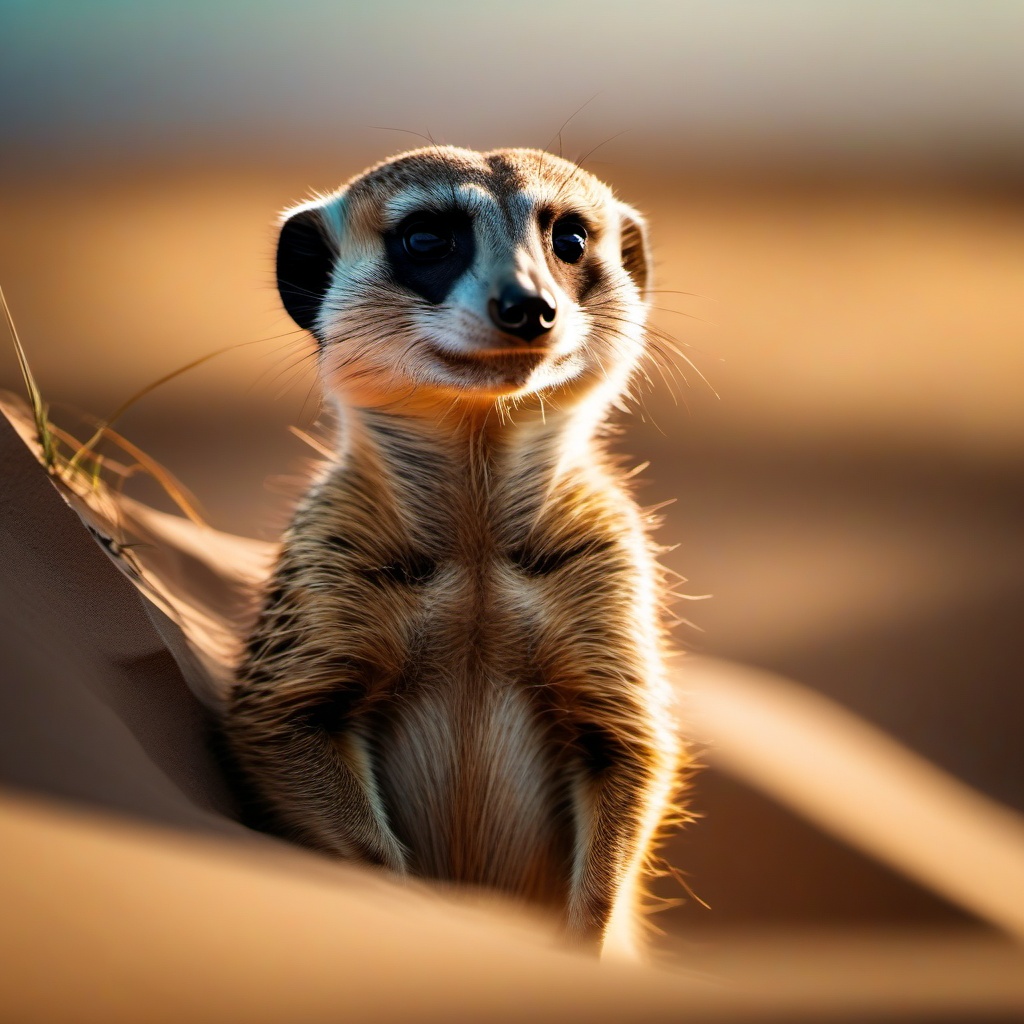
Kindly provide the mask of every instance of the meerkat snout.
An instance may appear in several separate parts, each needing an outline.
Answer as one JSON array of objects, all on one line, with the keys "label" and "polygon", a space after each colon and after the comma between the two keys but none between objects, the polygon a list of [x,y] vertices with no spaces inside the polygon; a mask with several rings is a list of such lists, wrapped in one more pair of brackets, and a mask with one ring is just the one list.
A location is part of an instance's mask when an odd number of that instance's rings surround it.
[{"label": "meerkat snout", "polygon": [[546,334],[554,327],[557,314],[557,301],[551,291],[529,279],[524,284],[523,275],[517,275],[516,279],[504,282],[499,287],[497,296],[488,300],[488,312],[493,323],[503,332],[530,342]]}]

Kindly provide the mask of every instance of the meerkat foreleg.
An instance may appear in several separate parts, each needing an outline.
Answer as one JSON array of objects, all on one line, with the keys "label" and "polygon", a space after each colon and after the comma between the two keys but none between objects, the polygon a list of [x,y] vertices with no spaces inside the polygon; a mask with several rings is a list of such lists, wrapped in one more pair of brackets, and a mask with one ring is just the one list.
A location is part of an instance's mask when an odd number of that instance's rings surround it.
[{"label": "meerkat foreleg", "polygon": [[676,787],[681,753],[670,729],[656,719],[646,716],[640,704],[620,695],[616,701],[588,700],[589,709],[576,727],[578,767],[572,790],[576,837],[565,919],[570,940],[588,946],[600,945],[603,952],[632,957],[639,956],[642,886],[652,848]]},{"label": "meerkat foreleg", "polygon": [[[635,908],[637,879],[653,830],[646,826],[641,812],[647,802],[648,780],[643,777],[644,767],[636,764],[625,763],[603,770],[601,777],[578,780],[575,796],[577,840],[568,900],[566,923],[570,939],[585,946],[600,943],[613,917],[630,916]],[[625,944],[633,942],[630,935]]]},{"label": "meerkat foreleg", "polygon": [[355,721],[342,722],[340,729],[328,729],[309,714],[280,715],[280,699],[272,690],[253,687],[237,693],[228,738],[243,773],[260,781],[261,797],[275,817],[303,841],[337,855],[373,863],[401,873],[406,869],[405,851],[392,832],[376,790],[366,748]]}]

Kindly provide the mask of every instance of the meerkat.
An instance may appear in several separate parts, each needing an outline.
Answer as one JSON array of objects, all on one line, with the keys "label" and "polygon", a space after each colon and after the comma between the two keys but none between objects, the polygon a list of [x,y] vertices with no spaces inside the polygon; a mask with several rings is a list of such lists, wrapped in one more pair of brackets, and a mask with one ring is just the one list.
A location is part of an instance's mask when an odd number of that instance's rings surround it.
[{"label": "meerkat", "polygon": [[277,828],[310,847],[412,876],[489,888],[555,911],[570,941],[635,953],[652,846],[672,811],[683,757],[663,668],[662,583],[646,519],[627,491],[624,472],[605,450],[605,419],[627,390],[643,352],[650,261],[644,220],[590,173],[545,151],[432,148],[411,151],[372,167],[336,191],[285,212],[275,261],[280,295],[290,316],[316,339],[322,389],[337,411],[336,452],[297,507],[240,663],[224,719],[225,742],[242,778]]}]

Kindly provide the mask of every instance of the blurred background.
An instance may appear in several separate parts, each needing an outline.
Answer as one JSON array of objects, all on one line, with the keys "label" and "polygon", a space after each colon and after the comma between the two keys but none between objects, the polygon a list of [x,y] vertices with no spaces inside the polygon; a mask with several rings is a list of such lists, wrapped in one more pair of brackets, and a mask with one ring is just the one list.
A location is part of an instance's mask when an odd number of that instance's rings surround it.
[{"label": "blurred background", "polygon": [[[1024,598],[1024,4],[1013,2],[668,2],[374,3],[0,0],[0,279],[55,420],[76,429],[80,410],[102,416],[161,375],[224,347],[234,348],[149,394],[123,418],[122,430],[194,490],[216,528],[272,539],[310,451],[286,429],[315,421],[318,405],[309,344],[280,309],[272,276],[277,211],[425,138],[473,147],[547,146],[585,164],[649,216],[657,261],[654,322],[688,357],[648,368],[653,384],[617,444],[646,469],[638,496],[649,505],[671,499],[659,537],[687,592],[713,598],[680,606],[679,646],[772,668],[833,697],[977,788],[1024,811],[1024,692],[1020,642]],[[670,932],[704,942],[717,928],[807,926],[973,927],[960,911],[824,835],[734,779],[709,770],[696,781],[692,806],[705,816],[665,851],[697,894],[659,919]],[[12,351],[0,343],[0,386],[21,391]],[[668,879],[663,895],[686,896]]]}]

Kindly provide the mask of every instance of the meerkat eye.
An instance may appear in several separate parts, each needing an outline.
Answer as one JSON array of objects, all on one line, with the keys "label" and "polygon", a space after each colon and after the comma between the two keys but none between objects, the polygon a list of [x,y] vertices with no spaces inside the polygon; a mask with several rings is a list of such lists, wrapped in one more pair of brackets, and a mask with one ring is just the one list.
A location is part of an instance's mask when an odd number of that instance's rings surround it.
[{"label": "meerkat eye", "polygon": [[587,232],[584,226],[574,219],[566,219],[557,222],[552,231],[552,247],[555,254],[561,261],[571,264],[578,262],[584,253],[587,237]]},{"label": "meerkat eye", "polygon": [[412,259],[422,262],[433,262],[443,259],[453,251],[455,243],[453,226],[437,215],[423,215],[412,220],[403,230],[402,241],[405,251]]}]

